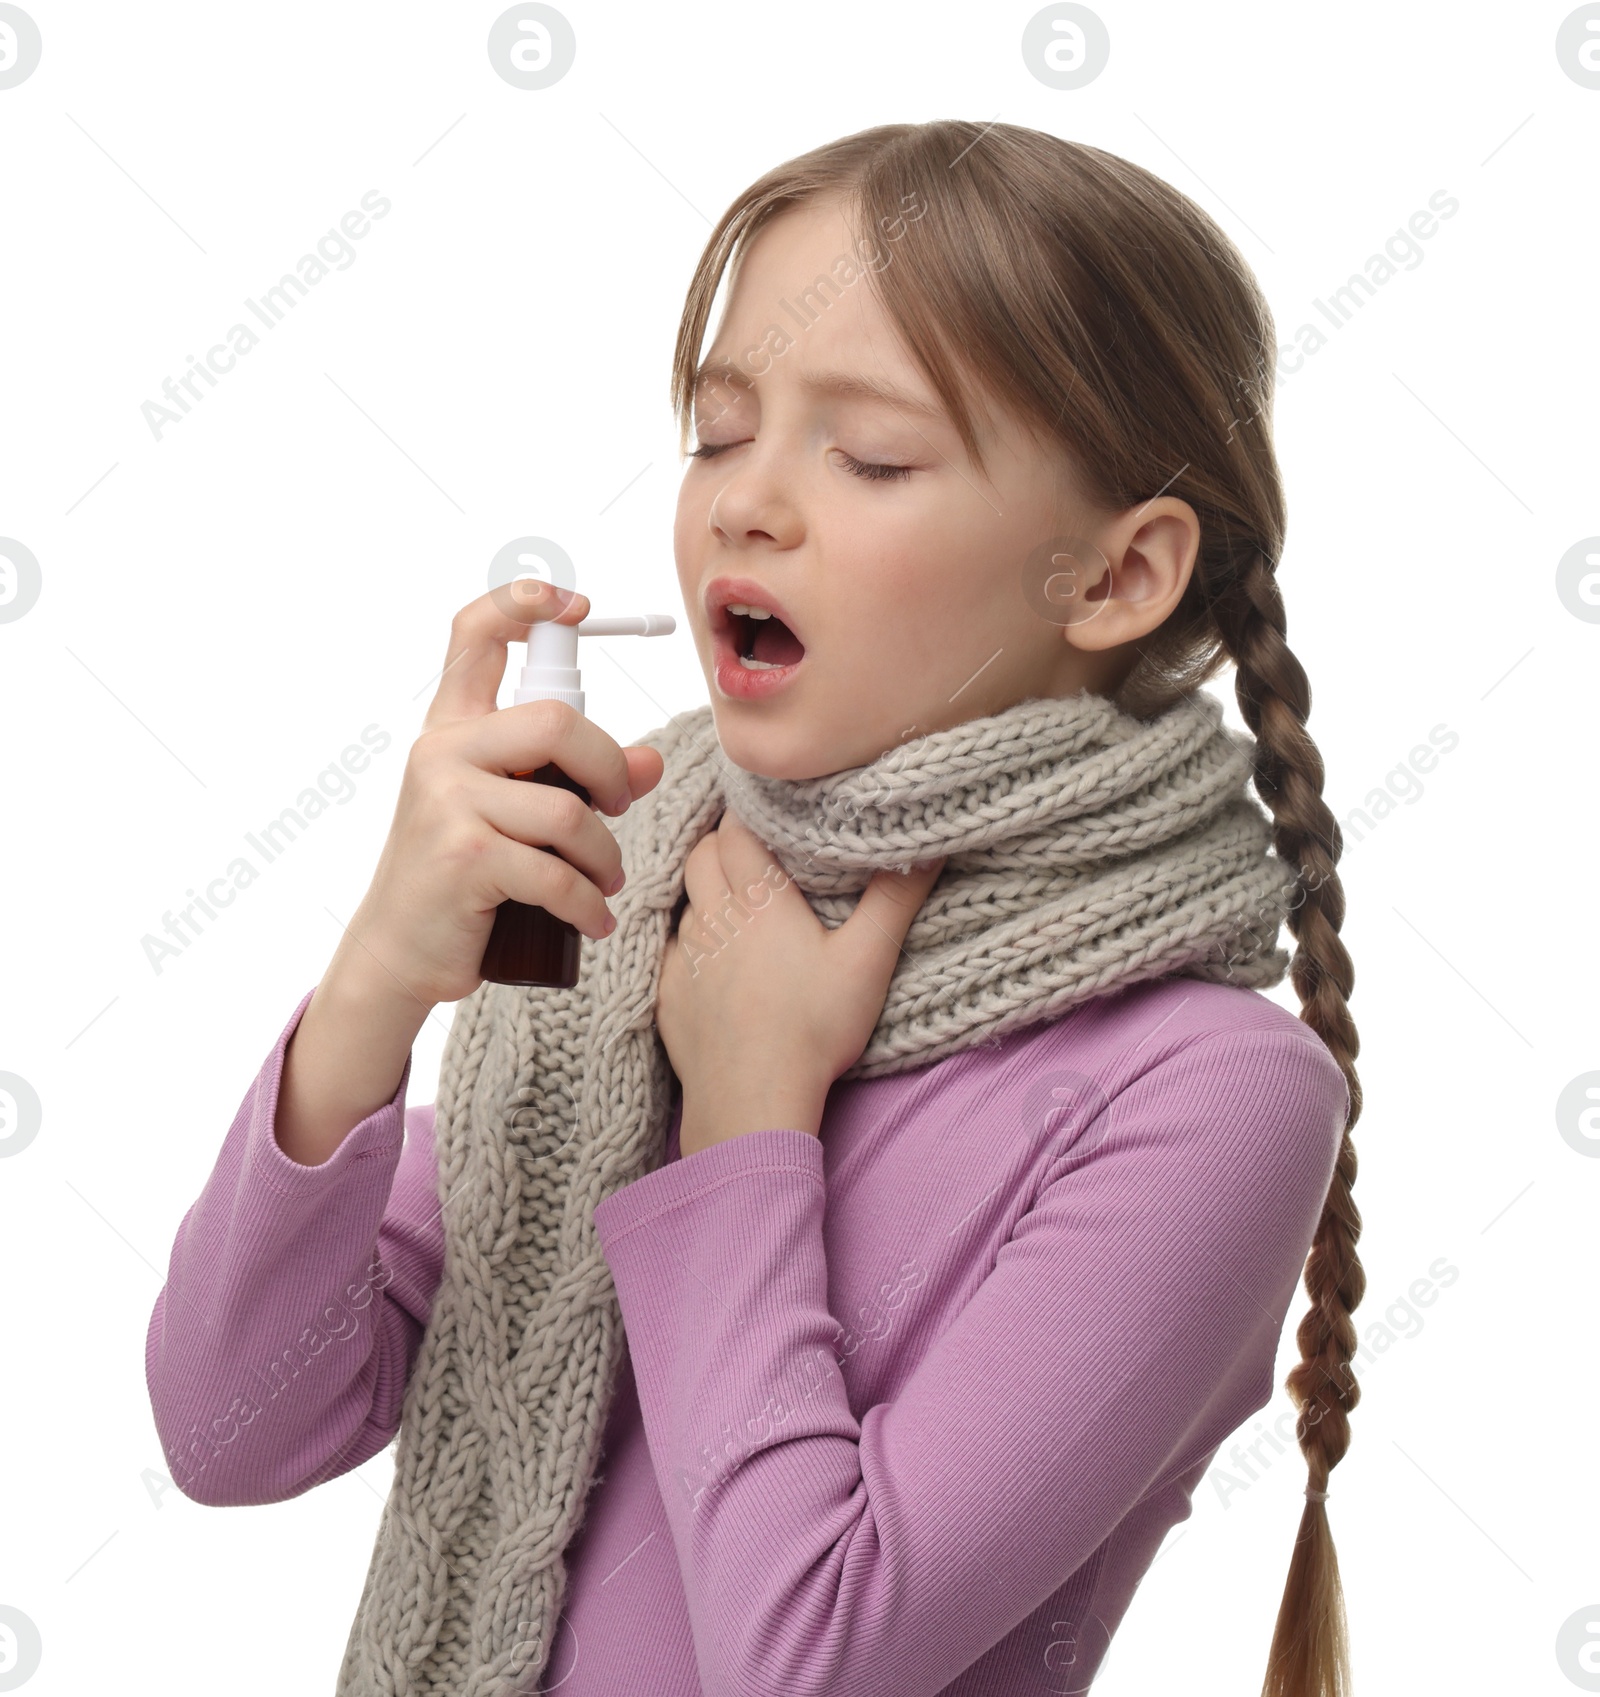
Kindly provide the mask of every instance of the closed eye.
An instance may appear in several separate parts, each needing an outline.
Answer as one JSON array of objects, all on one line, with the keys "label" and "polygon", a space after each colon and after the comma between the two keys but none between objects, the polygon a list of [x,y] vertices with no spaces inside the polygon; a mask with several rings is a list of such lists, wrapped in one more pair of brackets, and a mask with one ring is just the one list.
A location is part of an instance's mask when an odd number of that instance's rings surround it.
[{"label": "closed eye", "polygon": [[851,471],[856,475],[871,480],[901,480],[908,479],[915,467],[863,462],[841,449],[844,458]]},{"label": "closed eye", "polygon": [[[882,481],[908,479],[916,467],[861,461],[844,450],[839,450],[852,474],[867,480]],[[690,458],[708,460],[734,446],[741,445],[736,443],[721,444],[702,444],[691,451]]]}]

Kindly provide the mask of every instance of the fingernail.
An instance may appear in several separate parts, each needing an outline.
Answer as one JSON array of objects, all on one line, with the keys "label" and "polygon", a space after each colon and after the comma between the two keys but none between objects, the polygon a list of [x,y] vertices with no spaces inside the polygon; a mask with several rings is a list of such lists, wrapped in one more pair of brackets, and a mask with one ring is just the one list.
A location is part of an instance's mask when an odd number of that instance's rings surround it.
[{"label": "fingernail", "polygon": [[604,937],[609,935],[616,927],[616,919],[614,914],[608,912],[601,924],[600,935]]},{"label": "fingernail", "polygon": [[614,879],[606,888],[603,893],[608,896],[615,896],[622,888],[626,879],[625,870],[620,870]]}]

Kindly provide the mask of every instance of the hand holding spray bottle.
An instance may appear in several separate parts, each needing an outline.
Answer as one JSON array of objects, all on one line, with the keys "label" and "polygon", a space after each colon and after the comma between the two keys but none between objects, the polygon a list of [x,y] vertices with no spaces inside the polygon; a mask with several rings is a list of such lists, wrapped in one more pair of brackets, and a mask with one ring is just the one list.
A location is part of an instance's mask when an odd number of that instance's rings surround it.
[{"label": "hand holding spray bottle", "polygon": [[[486,981],[508,985],[571,988],[578,980],[581,939],[577,928],[543,908],[508,899],[499,906],[479,972]],[[579,636],[664,635],[675,630],[675,619],[663,613],[605,618],[588,618],[573,626],[541,621],[530,626],[526,647],[526,661],[512,705],[540,699],[559,699],[583,713],[585,699],[577,662]],[[558,786],[577,794],[586,804],[591,800],[588,791],[551,762],[510,776]],[[559,587],[574,589],[576,584],[564,581]]]}]

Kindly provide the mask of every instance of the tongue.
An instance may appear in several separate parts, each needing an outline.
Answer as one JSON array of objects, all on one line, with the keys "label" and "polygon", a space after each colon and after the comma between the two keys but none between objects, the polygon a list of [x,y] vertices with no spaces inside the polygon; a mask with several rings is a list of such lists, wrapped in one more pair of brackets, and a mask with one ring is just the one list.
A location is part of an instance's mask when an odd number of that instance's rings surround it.
[{"label": "tongue", "polygon": [[774,665],[789,665],[800,660],[804,652],[803,646],[785,624],[775,616],[755,622],[755,634],[751,652],[753,658]]}]

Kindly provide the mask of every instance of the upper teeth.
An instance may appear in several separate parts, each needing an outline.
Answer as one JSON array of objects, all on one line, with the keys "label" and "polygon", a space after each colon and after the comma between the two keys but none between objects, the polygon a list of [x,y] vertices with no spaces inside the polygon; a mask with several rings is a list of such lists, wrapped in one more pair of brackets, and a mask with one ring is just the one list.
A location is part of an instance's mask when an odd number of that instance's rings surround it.
[{"label": "upper teeth", "polygon": [[758,619],[767,619],[773,616],[770,610],[739,603],[731,603],[726,605],[726,611],[733,614],[745,615]]}]

